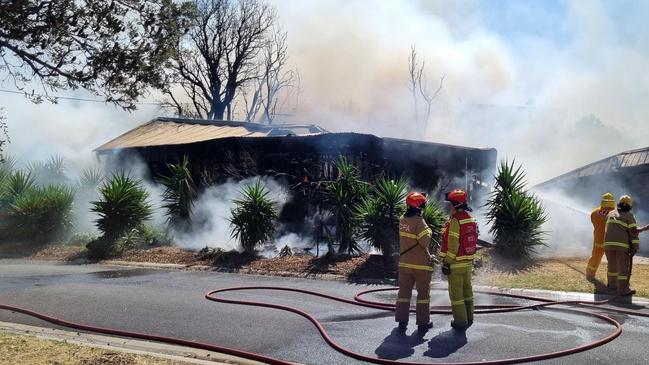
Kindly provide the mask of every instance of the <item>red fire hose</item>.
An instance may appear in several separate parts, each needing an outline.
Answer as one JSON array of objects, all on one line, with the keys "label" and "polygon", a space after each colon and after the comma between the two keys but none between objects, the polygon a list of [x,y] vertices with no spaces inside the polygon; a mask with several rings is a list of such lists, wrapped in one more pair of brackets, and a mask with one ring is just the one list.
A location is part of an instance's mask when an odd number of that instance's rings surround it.
[{"label": "red fire hose", "polygon": [[[388,311],[394,311],[395,305],[387,303],[369,301],[362,298],[366,294],[385,291],[393,291],[399,288],[391,288],[373,289],[360,292],[352,300],[307,290],[291,288],[264,286],[248,286],[217,289],[206,294],[206,299],[222,303],[264,307],[277,309],[292,312],[304,317],[313,323],[324,340],[335,350],[350,357],[360,360],[380,364],[405,365],[444,364],[448,365],[497,364],[512,364],[543,360],[565,356],[588,350],[605,344],[620,336],[622,329],[621,324],[613,318],[594,312],[564,307],[571,305],[593,307],[608,303],[613,299],[601,301],[553,301],[543,298],[520,295],[481,291],[475,291],[478,293],[541,302],[540,304],[526,305],[488,305],[476,306],[476,314],[485,313],[499,313],[541,308],[559,305],[563,307],[554,309],[595,317],[614,326],[614,330],[611,334],[590,343],[573,348],[554,352],[514,358],[472,362],[450,363],[440,363],[399,361],[379,358],[357,353],[342,346],[332,339],[318,320],[308,313],[296,308],[265,302],[228,299],[217,296],[217,294],[227,292],[249,290],[266,290],[294,292],[323,298],[348,304]],[[270,364],[286,365],[295,363],[259,354],[212,344],[191,341],[175,338],[87,325],[67,321],[34,311],[14,306],[0,304],[0,309],[8,310],[25,314],[58,325],[85,331],[156,341],[223,353]],[[649,314],[638,311],[606,307],[607,310],[649,318]],[[450,314],[449,306],[432,306],[431,313],[437,314]]]}]

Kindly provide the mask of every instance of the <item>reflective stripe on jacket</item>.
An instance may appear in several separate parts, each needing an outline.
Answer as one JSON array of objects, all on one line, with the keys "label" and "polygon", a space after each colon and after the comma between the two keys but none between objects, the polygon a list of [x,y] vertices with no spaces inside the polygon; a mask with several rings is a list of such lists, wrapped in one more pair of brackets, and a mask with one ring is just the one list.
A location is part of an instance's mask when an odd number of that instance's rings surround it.
[{"label": "reflective stripe on jacket", "polygon": [[446,224],[445,228],[440,252],[440,256],[444,258],[444,262],[451,265],[453,267],[465,262],[473,260],[477,241],[477,224],[475,219],[467,211],[457,211]]},{"label": "reflective stripe on jacket", "polygon": [[630,212],[621,212],[614,210],[608,214],[606,226],[606,231],[604,243],[604,248],[611,250],[629,250],[630,247],[634,247],[637,251],[640,242],[638,237],[637,224],[634,215]]},{"label": "reflective stripe on jacket", "polygon": [[401,217],[399,225],[400,247],[400,252],[408,251],[399,256],[399,267],[420,270],[432,271],[432,267],[430,259],[430,255],[429,246],[431,238],[431,231],[428,227],[424,219],[420,216],[412,216],[410,217]]}]

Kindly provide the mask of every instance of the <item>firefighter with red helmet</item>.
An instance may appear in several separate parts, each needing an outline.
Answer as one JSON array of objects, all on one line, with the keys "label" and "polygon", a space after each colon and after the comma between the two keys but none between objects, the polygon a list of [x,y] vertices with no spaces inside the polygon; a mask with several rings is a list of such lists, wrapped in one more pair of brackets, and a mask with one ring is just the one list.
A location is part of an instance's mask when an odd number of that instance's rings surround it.
[{"label": "firefighter with red helmet", "polygon": [[430,285],[432,270],[432,256],[429,250],[429,245],[431,238],[431,231],[422,216],[422,212],[427,202],[426,193],[410,192],[406,198],[407,210],[400,219],[399,225],[400,247],[399,268],[398,273],[399,289],[396,306],[395,319],[399,324],[399,328],[402,332],[406,330],[409,318],[409,312],[413,286],[417,288],[416,311],[416,323],[420,332],[425,332],[433,326],[430,320]]},{"label": "firefighter with red helmet", "polygon": [[448,276],[448,286],[453,318],[451,325],[454,329],[463,330],[473,324],[474,302],[471,279],[472,275],[473,258],[476,250],[478,231],[476,220],[468,212],[473,211],[467,204],[467,193],[459,188],[446,194],[446,200],[451,204],[451,211],[449,220],[445,226],[440,253],[444,263],[441,271]]}]

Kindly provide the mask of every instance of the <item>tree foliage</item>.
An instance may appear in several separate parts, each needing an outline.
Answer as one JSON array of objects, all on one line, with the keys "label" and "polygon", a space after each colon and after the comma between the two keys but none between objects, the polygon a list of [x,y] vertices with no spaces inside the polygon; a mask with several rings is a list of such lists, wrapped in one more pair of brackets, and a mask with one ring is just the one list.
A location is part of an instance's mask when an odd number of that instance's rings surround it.
[{"label": "tree foliage", "polygon": [[514,162],[502,161],[497,172],[494,188],[486,205],[489,210],[486,216],[491,225],[490,232],[494,235],[495,251],[503,257],[517,259],[529,259],[538,247],[546,244],[544,240],[544,233],[541,228],[547,220],[547,215],[539,200],[525,189],[525,174],[520,165],[516,168]]},{"label": "tree foliage", "polygon": [[195,0],[196,16],[189,31],[179,44],[175,56],[168,66],[171,70],[168,84],[162,89],[169,99],[164,103],[179,115],[219,120],[232,118],[233,103],[238,94],[244,92],[243,87],[252,86],[253,95],[245,99],[246,117],[250,121],[260,110],[270,118],[277,102],[276,97],[278,90],[286,86],[287,78],[293,79],[293,75],[283,74],[282,69],[286,61],[286,38],[284,33],[278,31],[276,25],[277,19],[275,9],[262,0]]},{"label": "tree foliage", "polygon": [[[45,92],[61,89],[84,88],[126,109],[135,109],[135,101],[151,86],[162,87],[163,81],[161,67],[169,57],[186,27],[193,8],[190,3],[178,3],[172,0],[16,0],[0,2],[0,71],[6,74],[18,89],[23,90],[28,94],[33,81],[39,82]],[[36,96],[35,101],[42,100]]]}]

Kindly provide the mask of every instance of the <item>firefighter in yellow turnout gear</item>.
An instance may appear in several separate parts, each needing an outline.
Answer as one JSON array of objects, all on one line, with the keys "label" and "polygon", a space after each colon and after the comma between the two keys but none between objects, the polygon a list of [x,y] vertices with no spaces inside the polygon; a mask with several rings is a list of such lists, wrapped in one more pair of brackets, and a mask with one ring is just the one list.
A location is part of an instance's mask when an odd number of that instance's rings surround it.
[{"label": "firefighter in yellow turnout gear", "polygon": [[440,254],[444,261],[442,272],[448,276],[448,286],[453,318],[451,325],[454,329],[463,330],[472,325],[474,310],[474,300],[472,286],[472,269],[478,234],[476,220],[467,212],[472,210],[467,204],[467,193],[458,189],[447,194],[446,199],[451,205],[450,219],[446,224]]},{"label": "firefighter in yellow turnout gear", "polygon": [[620,198],[616,209],[608,213],[604,246],[608,264],[608,288],[612,290],[616,290],[618,295],[627,296],[635,294],[635,290],[629,289],[629,277],[631,269],[631,258],[638,251],[640,242],[638,235],[638,227],[634,215],[630,212],[633,206],[633,201],[630,196],[625,195]]},{"label": "firefighter in yellow turnout gear", "polygon": [[409,193],[406,199],[407,209],[406,213],[401,217],[399,226],[400,244],[400,251],[398,276],[399,288],[396,306],[395,319],[399,324],[399,330],[403,332],[407,327],[413,285],[417,288],[416,311],[416,323],[420,332],[425,332],[433,326],[430,320],[430,285],[432,270],[432,257],[429,250],[429,246],[431,238],[431,232],[421,215],[427,201],[425,194],[419,193]]},{"label": "firefighter in yellow turnout gear", "polygon": [[602,195],[600,206],[594,209],[591,214],[591,220],[594,229],[593,236],[593,243],[591,256],[588,261],[586,272],[586,279],[594,282],[596,273],[604,253],[604,244],[605,238],[607,217],[609,212],[615,209],[615,200],[613,194],[608,192]]}]

